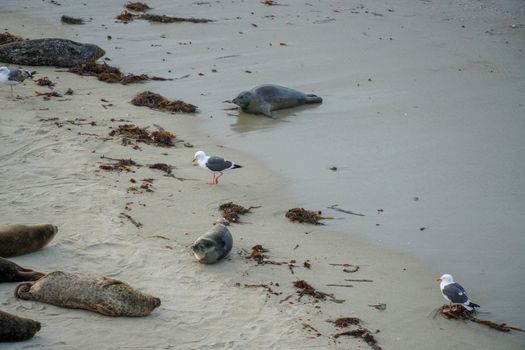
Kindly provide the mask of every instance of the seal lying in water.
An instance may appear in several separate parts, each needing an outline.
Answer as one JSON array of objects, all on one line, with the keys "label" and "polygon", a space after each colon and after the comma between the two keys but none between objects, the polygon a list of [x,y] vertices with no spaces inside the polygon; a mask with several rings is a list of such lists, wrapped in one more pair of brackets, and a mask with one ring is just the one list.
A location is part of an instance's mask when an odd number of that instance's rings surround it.
[{"label": "seal lying in water", "polygon": [[11,257],[30,253],[39,250],[50,242],[58,231],[58,228],[54,225],[49,224],[33,225],[26,225],[17,224],[0,227],[0,257]]},{"label": "seal lying in water", "polygon": [[41,327],[41,323],[27,318],[23,318],[0,310],[0,342],[8,342],[21,341],[29,339],[33,337],[35,333],[39,331]]},{"label": "seal lying in water", "polygon": [[231,251],[233,243],[233,239],[231,234],[227,227],[221,224],[217,224],[213,228],[197,239],[191,247],[198,261],[205,264],[212,264],[216,263],[227,255]]},{"label": "seal lying in water", "polygon": [[13,42],[8,44],[0,45],[0,62],[4,62],[21,65],[42,66],[71,67],[84,63],[96,60],[104,55],[106,52],[96,45],[80,43],[74,41],[63,39],[47,38],[49,39],[38,39]]},{"label": "seal lying in water", "polygon": [[0,283],[5,282],[35,281],[39,279],[45,275],[45,274],[28,269],[22,267],[17,264],[6,259],[0,257]]},{"label": "seal lying in water", "polygon": [[241,93],[231,101],[240,107],[245,112],[255,114],[262,114],[269,117],[272,117],[272,111],[299,106],[305,104],[318,103],[322,103],[322,98],[312,94],[305,94],[299,91],[289,88],[276,85],[262,85]]},{"label": "seal lying in water", "polygon": [[76,273],[66,273],[59,270],[46,275],[34,283],[23,283],[17,286],[15,293],[15,297],[26,300],[35,300],[63,307],[82,309],[100,313],[107,316],[147,316],[162,303],[160,299],[136,290],[124,282],[106,277],[88,275]]}]

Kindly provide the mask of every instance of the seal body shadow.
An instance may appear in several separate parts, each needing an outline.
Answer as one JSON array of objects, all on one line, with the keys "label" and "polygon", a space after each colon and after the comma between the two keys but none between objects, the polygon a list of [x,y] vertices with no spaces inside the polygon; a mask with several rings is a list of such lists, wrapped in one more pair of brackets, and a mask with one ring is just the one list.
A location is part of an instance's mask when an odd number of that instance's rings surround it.
[{"label": "seal body shadow", "polygon": [[322,98],[316,95],[308,94],[286,87],[270,84],[258,86],[248,91],[241,92],[232,102],[240,107],[245,113],[262,114],[269,117],[272,117],[272,111],[277,110],[295,107],[305,104],[322,103]]},{"label": "seal body shadow", "polygon": [[88,275],[76,273],[67,273],[60,271],[55,271],[32,283],[23,283],[17,286],[15,293],[15,297],[25,300],[34,300],[68,308],[83,309],[99,313],[108,316],[147,316],[162,303],[160,299],[136,290],[124,282],[106,277]]},{"label": "seal body shadow", "polygon": [[54,237],[58,230],[58,228],[54,225],[49,224],[35,225],[26,225],[17,224],[5,226],[0,228],[0,257],[9,257],[32,253],[42,248],[50,242]]},{"label": "seal body shadow", "polygon": [[5,282],[35,281],[39,279],[45,274],[24,268],[15,263],[8,260],[0,257],[0,283]]},{"label": "seal body shadow", "polygon": [[213,228],[197,239],[191,247],[195,256],[199,262],[206,264],[212,264],[216,263],[228,255],[232,248],[233,244],[233,240],[230,230],[224,225],[220,224],[216,224]]},{"label": "seal body shadow", "polygon": [[12,342],[28,340],[34,336],[34,334],[40,330],[41,326],[40,322],[35,321],[30,319],[17,316],[0,310],[0,342]]},{"label": "seal body shadow", "polygon": [[105,51],[99,47],[93,44],[85,44],[65,39],[51,38],[27,40],[0,45],[0,62],[22,65],[41,66],[72,67],[84,63],[96,60],[104,55]]}]

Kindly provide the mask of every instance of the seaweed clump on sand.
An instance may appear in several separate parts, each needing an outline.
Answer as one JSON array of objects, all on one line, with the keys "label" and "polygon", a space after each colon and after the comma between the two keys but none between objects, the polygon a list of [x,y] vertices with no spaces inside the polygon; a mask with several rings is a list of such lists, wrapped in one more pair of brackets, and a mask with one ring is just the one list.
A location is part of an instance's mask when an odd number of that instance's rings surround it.
[{"label": "seaweed clump on sand", "polygon": [[40,78],[36,80],[37,85],[42,86],[47,86],[50,88],[52,88],[55,84],[46,76],[41,78]]},{"label": "seaweed clump on sand", "polygon": [[308,295],[317,300],[326,300],[327,296],[332,301],[338,303],[343,303],[345,300],[336,299],[333,294],[325,293],[317,290],[305,281],[303,280],[298,280],[293,282],[293,286],[297,289],[297,294],[299,294],[298,302],[304,295]]},{"label": "seaweed clump on sand", "polygon": [[236,204],[232,202],[228,202],[220,205],[218,210],[221,211],[223,216],[228,222],[235,223],[240,223],[240,215],[244,215],[250,213],[251,213],[251,209],[259,208],[261,206],[250,206],[248,209],[240,205]]},{"label": "seaweed clump on sand", "polygon": [[131,101],[132,104],[136,106],[145,106],[154,109],[166,111],[174,113],[178,112],[189,113],[195,113],[197,109],[197,106],[178,100],[171,101],[165,98],[159,94],[154,93],[150,91],[144,91],[134,97]]},{"label": "seaweed clump on sand", "polygon": [[518,331],[525,332],[523,329],[507,325],[508,324],[504,323],[499,324],[489,320],[481,320],[475,317],[476,311],[474,310],[470,311],[465,308],[461,305],[444,305],[439,309],[439,313],[444,317],[448,319],[452,319],[466,321],[470,321],[484,325],[490,328],[495,329],[502,332],[509,332],[512,330]]},{"label": "seaweed clump on sand", "polygon": [[354,317],[342,317],[335,320],[328,320],[328,322],[332,323],[337,327],[342,328],[346,328],[350,326],[351,325],[360,325],[362,321],[358,318]]},{"label": "seaweed clump on sand", "polygon": [[263,246],[259,244],[252,247],[252,251],[248,257],[245,258],[250,259],[251,259],[255,261],[259,264],[264,264],[266,259],[269,257],[263,253],[269,252],[269,250],[263,247]]},{"label": "seaweed clump on sand", "polygon": [[162,147],[173,147],[174,143],[173,141],[177,136],[168,131],[155,131],[151,133],[144,128],[141,128],[133,124],[126,124],[122,125],[119,125],[117,129],[112,130],[108,136],[119,136],[123,138],[123,144],[128,144],[132,141],[145,143]]},{"label": "seaweed clump on sand", "polygon": [[139,16],[128,11],[124,10],[117,16],[116,15],[116,19],[125,23],[127,23],[133,20],[135,16],[136,17]]},{"label": "seaweed clump on sand", "polygon": [[167,23],[181,22],[200,23],[206,23],[211,22],[213,21],[209,19],[197,18],[191,18],[175,17],[164,15],[144,14],[139,17],[139,18],[144,20],[148,20],[152,22]]},{"label": "seaweed clump on sand", "polygon": [[318,220],[327,219],[321,216],[321,211],[313,211],[307,210],[303,208],[293,208],[287,211],[286,216],[292,222],[296,221],[300,223],[307,223],[315,225],[325,225]]},{"label": "seaweed clump on sand", "polygon": [[0,45],[11,43],[13,42],[24,41],[24,39],[18,36],[16,36],[8,32],[3,32],[5,33],[0,33]]},{"label": "seaweed clump on sand", "polygon": [[129,2],[127,3],[126,3],[125,7],[129,10],[137,12],[144,12],[152,8],[145,3],[139,2]]},{"label": "seaweed clump on sand", "polygon": [[334,336],[335,340],[341,336],[350,336],[363,339],[373,350],[382,350],[382,348],[377,344],[377,340],[375,338],[372,334],[373,332],[366,328],[360,327],[356,329],[336,334]]},{"label": "seaweed clump on sand", "polygon": [[75,18],[70,16],[64,15],[61,18],[61,22],[66,24],[70,24],[77,25],[84,24],[84,20],[81,18]]},{"label": "seaweed clump on sand", "polygon": [[140,165],[131,159],[115,159],[104,157],[101,158],[109,159],[117,162],[113,163],[104,163],[99,165],[99,168],[104,170],[113,171],[125,171],[129,172],[133,170],[129,167],[134,166],[140,167]]},{"label": "seaweed clump on sand", "polygon": [[164,172],[168,175],[171,175],[173,167],[174,166],[163,163],[154,163],[156,164],[151,164],[147,166],[151,169],[155,169],[160,170]]},{"label": "seaweed clump on sand", "polygon": [[101,64],[93,61],[79,65],[78,65],[69,69],[68,72],[84,76],[96,76],[99,81],[110,83],[120,83],[124,85],[134,83],[142,82],[148,80],[170,80],[172,79],[153,76],[152,78],[146,74],[136,75],[131,73],[123,74],[118,68],[110,66],[105,62]]}]

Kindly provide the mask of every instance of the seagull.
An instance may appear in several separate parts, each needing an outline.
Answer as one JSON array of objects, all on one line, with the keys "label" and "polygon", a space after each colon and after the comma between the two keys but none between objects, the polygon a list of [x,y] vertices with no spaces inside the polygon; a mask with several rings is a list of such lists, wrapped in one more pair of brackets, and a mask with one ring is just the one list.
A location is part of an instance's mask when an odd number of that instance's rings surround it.
[{"label": "seagull", "polygon": [[28,78],[32,78],[32,74],[26,70],[20,69],[13,69],[11,70],[4,66],[0,67],[0,82],[4,84],[9,85],[11,89],[11,97],[13,97],[13,85],[17,85],[24,81],[24,80]]},{"label": "seagull", "polygon": [[[481,306],[470,301],[468,297],[464,288],[459,284],[454,282],[452,275],[448,274],[444,274],[439,278],[436,279],[436,281],[440,282],[440,287],[443,297],[447,300],[452,304],[458,305],[462,305],[466,310],[471,311],[477,307]],[[456,311],[453,307],[452,311]]]},{"label": "seagull", "polygon": [[[213,172],[213,179],[211,184],[218,184],[218,179],[223,175],[223,171],[233,169],[241,168],[242,166],[226,160],[220,157],[214,156],[208,156],[205,152],[201,151],[197,151],[192,159],[192,163],[198,162],[198,165]],[[216,177],[215,172],[221,173]]]}]

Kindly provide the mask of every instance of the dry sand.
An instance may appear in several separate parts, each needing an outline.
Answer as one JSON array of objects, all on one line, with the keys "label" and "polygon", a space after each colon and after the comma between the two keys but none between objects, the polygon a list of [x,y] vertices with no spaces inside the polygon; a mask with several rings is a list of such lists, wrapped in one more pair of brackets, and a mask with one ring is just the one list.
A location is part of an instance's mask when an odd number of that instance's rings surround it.
[{"label": "dry sand", "polygon": [[[4,204],[0,217],[2,223],[53,223],[59,226],[59,233],[49,247],[39,252],[13,259],[17,263],[42,271],[62,270],[103,274],[125,281],[138,288],[161,298],[162,306],[146,318],[110,318],[79,310],[69,310],[39,303],[18,300],[13,297],[14,284],[1,284],[0,301],[3,310],[41,321],[44,326],[34,339],[23,343],[2,345],[6,349],[34,348],[51,349],[95,348],[184,349],[250,348],[254,349],[367,348],[363,342],[342,337],[335,341],[330,336],[339,331],[325,320],[348,316],[360,317],[371,330],[381,330],[376,336],[383,349],[522,349],[523,341],[512,335],[498,333],[475,324],[454,322],[432,317],[433,310],[443,302],[433,278],[439,272],[415,258],[372,245],[345,231],[335,232],[322,227],[291,224],[284,217],[285,210],[297,205],[288,190],[289,180],[257,163],[248,155],[204,135],[197,124],[207,122],[209,110],[222,114],[216,96],[201,96],[204,90],[195,69],[187,80],[127,86],[111,85],[47,68],[37,67],[38,76],[49,76],[61,91],[73,88],[75,95],[45,101],[33,92],[47,90],[29,81],[15,90],[23,99],[8,99],[8,88],[4,88],[0,116],[0,199]],[[10,2],[6,6],[12,13],[1,9],[0,22],[13,33],[32,38],[58,36],[93,42],[107,48],[104,32],[116,37],[130,30],[140,46],[170,29],[159,25],[139,24],[114,24],[112,19],[121,9],[120,5],[100,6],[101,2],[90,3],[85,6],[64,2],[62,7],[33,0],[25,13]],[[262,206],[243,218],[246,223],[232,226],[235,247],[227,260],[213,267],[196,263],[188,247],[195,238],[209,229],[216,217],[218,204],[231,200],[246,206]],[[235,6],[251,7],[244,3],[215,3],[211,6],[195,5],[188,1],[174,14],[219,19],[205,37],[203,25],[176,25],[181,37],[230,42],[235,26],[226,20],[226,12],[233,19]],[[196,147],[159,148],[143,145],[140,151],[121,145],[118,139],[106,139],[110,126],[122,125],[111,118],[128,120],[140,126],[160,125]],[[138,91],[154,88],[170,92],[164,95],[199,105],[204,112],[196,116],[169,114],[132,106],[128,102]],[[196,148],[226,157],[246,166],[239,170],[225,174],[219,187],[207,185],[211,175],[189,163]],[[131,158],[141,164],[160,162],[176,165],[175,175],[189,180],[181,181],[142,166],[129,173],[106,172],[97,168],[102,157]],[[345,302],[341,304],[326,301],[315,303],[306,296],[299,303],[296,296],[280,303],[294,292],[291,282],[302,278],[322,291],[333,293]],[[162,74],[155,65],[163,56],[153,53],[134,65],[115,49],[107,49],[113,64],[133,72]],[[257,265],[242,258],[239,252],[259,243],[270,249],[269,256],[276,261],[297,260],[293,275],[287,266]],[[210,53],[203,47],[185,49],[174,65],[173,75],[182,76],[198,63],[219,56],[219,52]],[[57,20],[66,10],[69,15],[95,18],[91,24],[74,28],[57,25]],[[153,192],[141,194],[126,193],[132,179],[154,178]],[[239,287],[235,284],[273,284],[272,289],[281,295],[269,295],[263,289]],[[373,279],[374,283],[353,283],[351,288],[325,286],[329,284],[344,284],[347,278]],[[226,73],[220,80],[230,92],[241,89],[246,83],[230,81]],[[347,273],[329,263],[348,263],[362,266],[357,273]],[[48,118],[58,118],[60,122],[82,118],[89,124],[64,123],[61,128]],[[139,230],[125,218],[118,217],[124,212],[143,224]],[[388,305],[382,313],[367,306],[382,302]],[[167,12],[168,4],[150,3],[161,12]],[[300,266],[305,260],[311,261],[311,270]],[[114,105],[104,109],[102,98]],[[323,335],[305,328],[306,324],[318,330]],[[100,23],[105,23],[110,29],[100,30]],[[253,57],[245,56],[240,59],[249,62]],[[129,35],[121,44],[130,44]],[[275,21],[273,25],[287,27]]]}]

